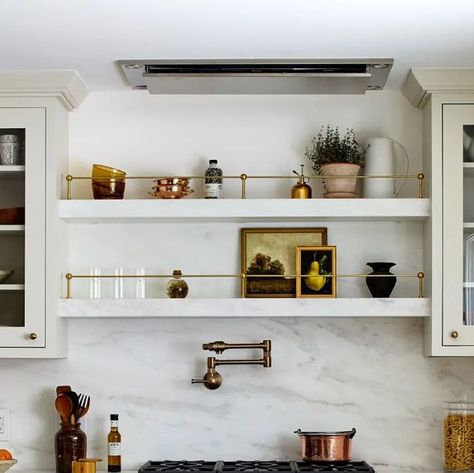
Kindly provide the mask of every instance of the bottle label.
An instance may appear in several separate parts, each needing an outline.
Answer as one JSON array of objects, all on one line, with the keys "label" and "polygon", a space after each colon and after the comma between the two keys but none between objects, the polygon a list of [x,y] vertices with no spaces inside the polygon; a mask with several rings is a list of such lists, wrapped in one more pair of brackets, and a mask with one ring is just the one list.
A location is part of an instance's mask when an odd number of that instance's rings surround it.
[{"label": "bottle label", "polygon": [[109,442],[108,445],[108,455],[111,456],[120,456],[121,454],[121,442]]},{"label": "bottle label", "polygon": [[208,198],[212,198],[217,199],[222,198],[222,191],[223,187],[222,183],[206,183],[205,186],[205,197]]}]

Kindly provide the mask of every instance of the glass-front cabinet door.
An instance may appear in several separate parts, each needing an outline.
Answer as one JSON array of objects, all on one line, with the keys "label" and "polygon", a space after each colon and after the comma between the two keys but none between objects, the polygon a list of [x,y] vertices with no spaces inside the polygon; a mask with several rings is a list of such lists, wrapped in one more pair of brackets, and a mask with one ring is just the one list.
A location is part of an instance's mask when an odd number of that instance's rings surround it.
[{"label": "glass-front cabinet door", "polygon": [[0,108],[0,347],[45,347],[45,341],[45,221],[45,196],[46,160],[45,151],[46,141],[45,108],[11,108]]},{"label": "glass-front cabinet door", "polygon": [[443,104],[443,143],[442,147],[443,159],[443,281],[443,345],[474,346],[474,104]]}]

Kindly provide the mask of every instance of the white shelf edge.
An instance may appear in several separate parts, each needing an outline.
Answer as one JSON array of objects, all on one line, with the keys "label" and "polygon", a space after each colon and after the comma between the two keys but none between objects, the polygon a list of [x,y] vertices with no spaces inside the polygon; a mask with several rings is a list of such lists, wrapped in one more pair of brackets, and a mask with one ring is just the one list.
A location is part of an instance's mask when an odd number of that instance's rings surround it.
[{"label": "white shelf edge", "polygon": [[466,169],[474,168],[474,162],[463,162],[463,168],[468,168]]},{"label": "white shelf edge", "polygon": [[155,299],[61,299],[59,305],[60,317],[69,318],[94,318],[181,317],[194,318],[217,317],[225,318],[238,317],[353,317],[429,317],[431,310],[430,298],[351,298],[319,299],[270,299],[266,298],[250,299],[233,298],[227,299],[175,299],[157,298]]},{"label": "white shelf edge", "polygon": [[1,225],[0,223],[0,237],[2,236],[6,236],[19,235],[24,234],[25,230],[25,225]]},{"label": "white shelf edge", "polygon": [[25,165],[0,165],[0,174],[19,173],[24,173],[25,171]]},{"label": "white shelf edge", "polygon": [[59,217],[68,223],[125,223],[202,221],[225,222],[254,221],[319,221],[323,220],[376,221],[424,220],[430,216],[430,199],[321,199],[230,199],[214,200],[198,199],[164,200],[147,199],[113,200],[60,200],[59,205]]},{"label": "white shelf edge", "polygon": [[23,284],[8,284],[0,283],[0,292],[13,291],[24,291],[25,287],[25,285]]}]

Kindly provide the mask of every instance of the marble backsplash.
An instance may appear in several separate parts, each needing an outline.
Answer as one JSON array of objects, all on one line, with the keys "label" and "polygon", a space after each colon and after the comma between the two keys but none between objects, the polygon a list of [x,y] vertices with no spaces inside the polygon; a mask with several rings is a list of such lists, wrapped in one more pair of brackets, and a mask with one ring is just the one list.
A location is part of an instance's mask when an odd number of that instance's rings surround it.
[{"label": "marble backsplash", "polygon": [[[443,401],[473,395],[474,360],[467,358],[425,358],[422,353],[423,333],[421,320],[397,319],[299,319],[235,320],[213,319],[185,320],[158,319],[98,320],[69,320],[69,356],[63,360],[0,360],[0,408],[12,409],[12,440],[8,445],[20,462],[17,469],[46,469],[54,466],[53,437],[58,424],[54,411],[54,386],[69,383],[77,390],[92,395],[92,407],[84,425],[89,441],[89,456],[105,457],[109,412],[119,412],[124,444],[123,462],[126,469],[134,469],[149,459],[273,459],[299,458],[299,439],[292,433],[297,428],[317,430],[358,428],[354,442],[354,458],[365,459],[380,468],[440,468],[442,460],[442,433]],[[204,375],[206,354],[201,348],[201,343],[215,340],[236,341],[257,341],[269,337],[273,343],[273,366],[270,370],[254,366],[220,367],[224,385],[214,393],[190,382],[190,378]],[[227,352],[221,357],[231,357],[233,352]]]}]

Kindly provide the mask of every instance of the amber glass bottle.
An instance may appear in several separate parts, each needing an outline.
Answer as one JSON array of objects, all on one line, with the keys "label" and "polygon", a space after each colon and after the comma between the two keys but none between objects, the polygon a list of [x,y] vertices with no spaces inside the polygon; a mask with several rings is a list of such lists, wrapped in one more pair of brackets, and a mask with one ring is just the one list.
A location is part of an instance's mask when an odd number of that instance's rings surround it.
[{"label": "amber glass bottle", "polygon": [[118,430],[118,414],[111,414],[110,417],[111,425],[111,429],[108,435],[108,472],[121,472],[121,435]]}]

